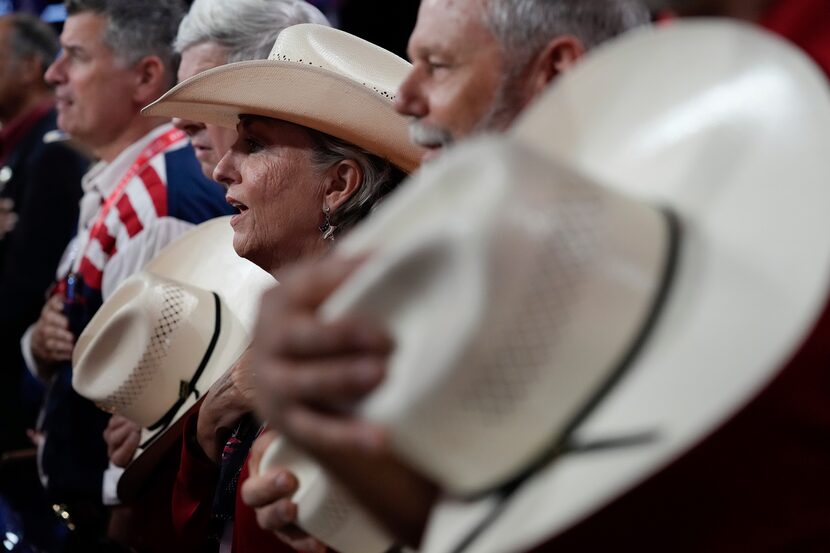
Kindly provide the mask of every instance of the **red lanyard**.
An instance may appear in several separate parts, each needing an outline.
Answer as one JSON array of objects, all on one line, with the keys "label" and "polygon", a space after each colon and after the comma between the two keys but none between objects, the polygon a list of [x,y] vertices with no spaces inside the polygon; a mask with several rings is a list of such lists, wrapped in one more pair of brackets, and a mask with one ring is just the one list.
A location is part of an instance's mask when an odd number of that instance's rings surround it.
[{"label": "red lanyard", "polygon": [[[116,187],[105,200],[97,218],[89,233],[87,242],[81,255],[76,257],[72,264],[79,262],[85,257],[93,239],[105,224],[105,220],[112,207],[122,196],[126,187],[132,179],[143,171],[154,157],[171,146],[186,138],[185,133],[178,129],[172,128],[157,137],[142,150],[134,162],[121,179]],[[74,270],[70,266],[70,271]]]}]

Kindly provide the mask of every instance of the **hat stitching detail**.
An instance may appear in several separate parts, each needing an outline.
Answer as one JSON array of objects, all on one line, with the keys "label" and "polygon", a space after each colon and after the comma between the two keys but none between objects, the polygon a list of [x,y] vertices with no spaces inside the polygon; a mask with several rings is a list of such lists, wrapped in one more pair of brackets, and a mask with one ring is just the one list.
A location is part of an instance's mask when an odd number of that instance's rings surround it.
[{"label": "hat stitching detail", "polygon": [[318,519],[315,525],[315,530],[321,539],[335,535],[349,518],[351,512],[357,506],[346,496],[338,490],[330,494],[330,495],[322,506],[320,512],[317,516]]},{"label": "hat stitching detail", "polygon": [[[396,95],[378,88],[374,86],[370,87],[363,81],[362,85],[367,88],[371,88],[374,92],[390,101],[394,101],[396,99]],[[304,64],[303,59],[295,60],[283,54],[279,54],[279,53],[268,59],[275,61],[283,61],[293,63]],[[316,67],[329,71],[332,71],[322,65],[316,65]],[[314,66],[313,62],[309,60],[308,64]]]}]

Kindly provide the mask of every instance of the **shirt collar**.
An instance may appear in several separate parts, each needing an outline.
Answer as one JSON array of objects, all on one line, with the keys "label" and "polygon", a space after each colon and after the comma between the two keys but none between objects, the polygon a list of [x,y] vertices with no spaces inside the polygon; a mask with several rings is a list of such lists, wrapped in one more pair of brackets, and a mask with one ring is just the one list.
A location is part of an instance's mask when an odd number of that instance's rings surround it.
[{"label": "shirt collar", "polygon": [[168,123],[155,128],[141,138],[123,150],[113,161],[108,163],[100,161],[93,165],[82,179],[82,186],[85,193],[96,191],[102,198],[106,198],[117,186],[121,180],[141,153],[154,139],[171,130],[172,125]]}]

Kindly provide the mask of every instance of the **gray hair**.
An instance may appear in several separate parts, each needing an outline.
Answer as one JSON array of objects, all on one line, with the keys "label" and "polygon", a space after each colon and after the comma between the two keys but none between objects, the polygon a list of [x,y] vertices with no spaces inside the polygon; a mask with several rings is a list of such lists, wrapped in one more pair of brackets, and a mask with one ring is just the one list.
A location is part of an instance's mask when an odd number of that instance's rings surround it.
[{"label": "gray hair", "polygon": [[506,54],[514,59],[510,66],[522,68],[555,36],[572,35],[581,41],[586,50],[635,27],[648,24],[650,20],[649,12],[642,0],[485,0],[484,22],[500,41]]},{"label": "gray hair", "polygon": [[181,0],[66,0],[65,5],[69,16],[85,12],[92,12],[106,17],[108,21],[104,42],[122,62],[132,65],[144,58],[153,55],[158,56],[166,68],[168,80],[171,85],[175,82],[179,59],[172,46],[178,26],[184,14],[183,6]]},{"label": "gray hair", "polygon": [[214,42],[228,50],[228,62],[267,58],[279,33],[287,27],[302,23],[312,23],[329,25],[328,20],[318,9],[304,0],[195,0],[188,13],[182,21],[174,44],[176,51],[180,53],[193,46],[207,42]]},{"label": "gray hair", "polygon": [[42,74],[52,64],[58,53],[60,48],[58,39],[51,27],[34,16],[23,12],[16,12],[3,17],[9,22],[11,30],[9,41],[13,60],[37,59],[40,63]]},{"label": "gray hair", "polygon": [[354,161],[360,166],[363,176],[363,182],[356,192],[334,212],[330,214],[330,224],[336,227],[338,234],[351,228],[368,215],[379,202],[402,182],[407,175],[388,161],[357,146],[327,134],[309,128],[305,128],[313,143],[312,163],[315,169],[322,172],[328,169],[338,162],[349,159]]}]

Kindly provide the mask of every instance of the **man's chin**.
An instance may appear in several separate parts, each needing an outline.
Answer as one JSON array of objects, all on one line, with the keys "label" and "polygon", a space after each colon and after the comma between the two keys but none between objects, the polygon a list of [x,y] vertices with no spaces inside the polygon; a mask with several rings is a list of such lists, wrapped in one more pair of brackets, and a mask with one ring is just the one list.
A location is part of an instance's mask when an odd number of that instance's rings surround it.
[{"label": "man's chin", "polygon": [[60,111],[58,111],[56,122],[58,129],[70,136],[74,136],[73,130],[74,130],[73,126],[69,118],[61,115]]},{"label": "man's chin", "polygon": [[75,117],[67,110],[63,111],[57,110],[56,124],[59,129],[74,139],[84,141],[86,144],[86,139],[91,133],[94,137],[95,132],[89,133],[90,129],[82,124],[82,121]]}]

